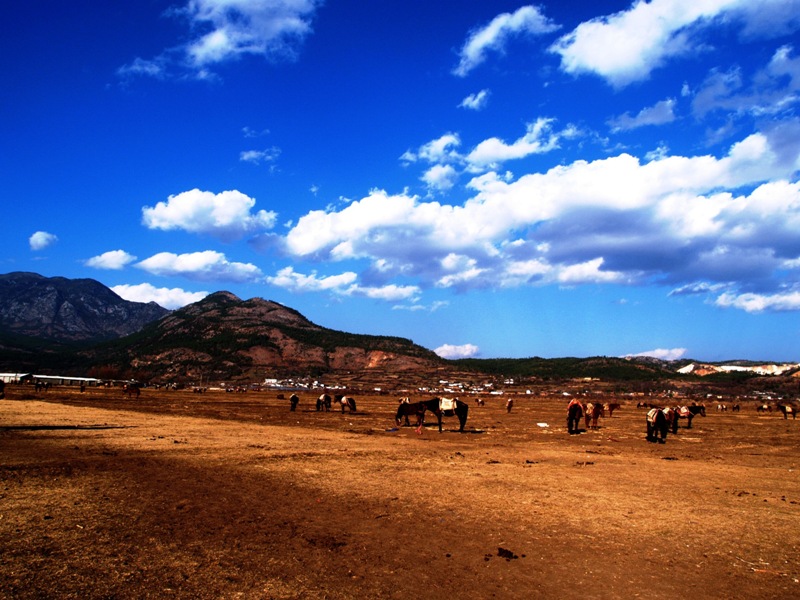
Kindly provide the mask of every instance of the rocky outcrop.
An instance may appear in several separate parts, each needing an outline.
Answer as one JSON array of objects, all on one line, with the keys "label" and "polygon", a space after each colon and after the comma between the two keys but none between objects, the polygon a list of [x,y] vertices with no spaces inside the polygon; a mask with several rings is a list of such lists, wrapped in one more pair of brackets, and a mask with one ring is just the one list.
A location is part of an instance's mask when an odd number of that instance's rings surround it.
[{"label": "rocky outcrop", "polygon": [[169,311],[154,303],[141,303],[124,300],[107,287],[92,279],[70,279],[59,277],[48,278],[34,273],[17,272],[0,275],[0,331],[13,334],[61,342],[79,342],[108,340],[128,335],[138,331],[148,324],[165,316]]}]

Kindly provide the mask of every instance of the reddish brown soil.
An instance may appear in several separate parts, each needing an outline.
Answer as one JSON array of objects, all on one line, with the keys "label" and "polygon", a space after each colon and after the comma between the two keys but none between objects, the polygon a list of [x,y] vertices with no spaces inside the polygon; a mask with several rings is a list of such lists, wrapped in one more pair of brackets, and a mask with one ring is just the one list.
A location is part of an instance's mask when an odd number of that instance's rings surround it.
[{"label": "reddish brown soil", "polygon": [[143,391],[140,400],[122,399],[118,392],[54,390],[39,396],[11,385],[0,405],[0,592],[2,598],[559,598],[800,598],[800,423],[744,406],[741,413],[710,413],[659,446],[644,440],[644,411],[627,404],[594,430],[570,437],[566,432],[564,398],[518,397],[509,415],[504,400],[494,397],[483,407],[471,406],[466,434],[456,433],[457,419],[446,417],[444,434],[428,426],[421,436],[405,427],[395,430],[393,397],[358,397],[358,414],[316,413],[307,394],[295,413],[272,392],[240,394]]}]

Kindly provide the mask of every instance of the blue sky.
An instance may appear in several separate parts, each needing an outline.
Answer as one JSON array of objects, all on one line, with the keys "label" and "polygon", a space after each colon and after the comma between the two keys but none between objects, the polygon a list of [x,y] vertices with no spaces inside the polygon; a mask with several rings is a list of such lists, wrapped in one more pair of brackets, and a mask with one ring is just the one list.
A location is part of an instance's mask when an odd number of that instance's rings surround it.
[{"label": "blue sky", "polygon": [[502,1],[201,0],[13,3],[5,8],[0,44],[2,61],[0,161],[5,227],[0,242],[0,270],[99,280],[125,298],[176,308],[219,290],[276,300],[326,327],[352,332],[404,336],[447,357],[541,357],[645,354],[668,358],[800,361],[800,0],[676,0],[519,3]]}]

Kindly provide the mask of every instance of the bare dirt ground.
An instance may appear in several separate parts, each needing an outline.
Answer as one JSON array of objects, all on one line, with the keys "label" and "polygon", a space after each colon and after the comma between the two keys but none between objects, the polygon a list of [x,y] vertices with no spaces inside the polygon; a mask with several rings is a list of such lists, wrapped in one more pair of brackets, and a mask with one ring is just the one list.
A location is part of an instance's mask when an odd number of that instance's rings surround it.
[{"label": "bare dirt ground", "polygon": [[510,415],[502,398],[490,398],[482,408],[472,402],[466,434],[458,434],[456,418],[445,419],[445,433],[428,426],[421,436],[392,422],[397,400],[390,396],[359,396],[357,414],[317,413],[308,394],[294,413],[273,391],[242,394],[143,391],[139,400],[122,399],[119,390],[52,390],[38,395],[12,385],[0,405],[0,597],[5,598],[567,598],[800,598],[800,423],[744,405],[741,413],[710,412],[660,446],[644,440],[644,412],[629,404],[600,422],[600,429],[567,435],[564,398],[519,396]]}]

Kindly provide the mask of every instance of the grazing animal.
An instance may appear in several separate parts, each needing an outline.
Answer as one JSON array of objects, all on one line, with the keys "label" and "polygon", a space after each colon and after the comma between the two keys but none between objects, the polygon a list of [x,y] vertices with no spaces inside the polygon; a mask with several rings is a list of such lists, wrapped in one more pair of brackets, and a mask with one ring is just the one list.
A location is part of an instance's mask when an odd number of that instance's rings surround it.
[{"label": "grazing animal", "polygon": [[777,406],[779,411],[783,414],[785,420],[787,419],[790,414],[794,420],[795,418],[796,420],[797,408],[791,405],[785,404],[778,404]]},{"label": "grazing animal", "polygon": [[772,412],[772,408],[771,406],[766,404],[762,404],[757,407],[757,412],[761,413],[762,412]]},{"label": "grazing animal", "polygon": [[[398,400],[400,404],[410,404],[411,402],[410,398],[408,397],[402,397]],[[406,426],[410,426],[409,418],[407,413],[405,416],[405,424]],[[399,422],[398,425],[399,427]]]},{"label": "grazing animal", "polygon": [[692,405],[690,406],[676,406],[674,409],[674,418],[672,424],[672,431],[675,435],[678,429],[679,419],[682,418],[687,418],[687,423],[686,428],[692,429],[692,421],[695,416],[699,414],[704,417],[706,416],[705,405]]},{"label": "grazing animal", "polygon": [[299,402],[299,398],[296,393],[295,395],[294,393],[289,397],[290,403],[290,411],[294,412]]},{"label": "grazing animal", "polygon": [[461,401],[457,398],[450,399],[437,397],[432,399],[420,402],[425,406],[425,410],[431,412],[436,415],[438,420],[439,432],[442,433],[442,416],[457,416],[460,424],[459,432],[463,434],[468,415],[469,407],[467,403]]},{"label": "grazing animal", "polygon": [[485,405],[485,401],[484,400],[480,398],[476,398],[476,404],[479,406],[483,406]]},{"label": "grazing animal", "polygon": [[647,441],[652,442],[665,443],[668,431],[675,417],[675,411],[671,408],[651,408],[646,415],[647,437]]},{"label": "grazing animal", "polygon": [[345,408],[349,408],[349,412],[356,412],[356,402],[354,398],[348,396],[342,395],[337,395],[335,399],[341,405],[341,411],[344,415]]},{"label": "grazing animal", "polygon": [[717,411],[722,412],[726,412],[727,410],[727,405],[725,404],[718,404],[717,407]]},{"label": "grazing animal", "polygon": [[598,417],[604,417],[604,408],[602,404],[598,403],[588,403],[585,408],[585,423],[587,428],[598,429]]},{"label": "grazing animal", "polygon": [[580,420],[583,415],[583,406],[578,400],[574,399],[569,402],[567,409],[567,428],[569,434],[574,434],[579,432],[579,426]]},{"label": "grazing animal", "polygon": [[621,408],[621,404],[619,403],[606,403],[605,405],[605,409],[608,410],[609,417],[612,417],[614,411]]},{"label": "grazing animal", "polygon": [[130,398],[134,397],[138,398],[140,395],[140,387],[136,384],[129,384],[125,383],[122,388],[123,396],[127,396]]},{"label": "grazing animal", "polygon": [[510,398],[507,400],[506,407],[507,413],[510,413],[513,407],[513,400],[514,399]]},{"label": "grazing animal", "polygon": [[740,406],[739,404],[736,404],[732,405],[732,412],[740,412]]},{"label": "grazing animal", "polygon": [[426,408],[422,402],[416,402],[412,403],[406,399],[401,399],[395,418],[396,425],[399,427],[404,416],[405,418],[407,426],[409,423],[408,416],[413,415],[417,416],[416,433],[421,435],[424,419],[424,415]]},{"label": "grazing animal", "polygon": [[328,412],[331,408],[332,399],[330,395],[325,393],[320,395],[316,403],[316,410]]}]

